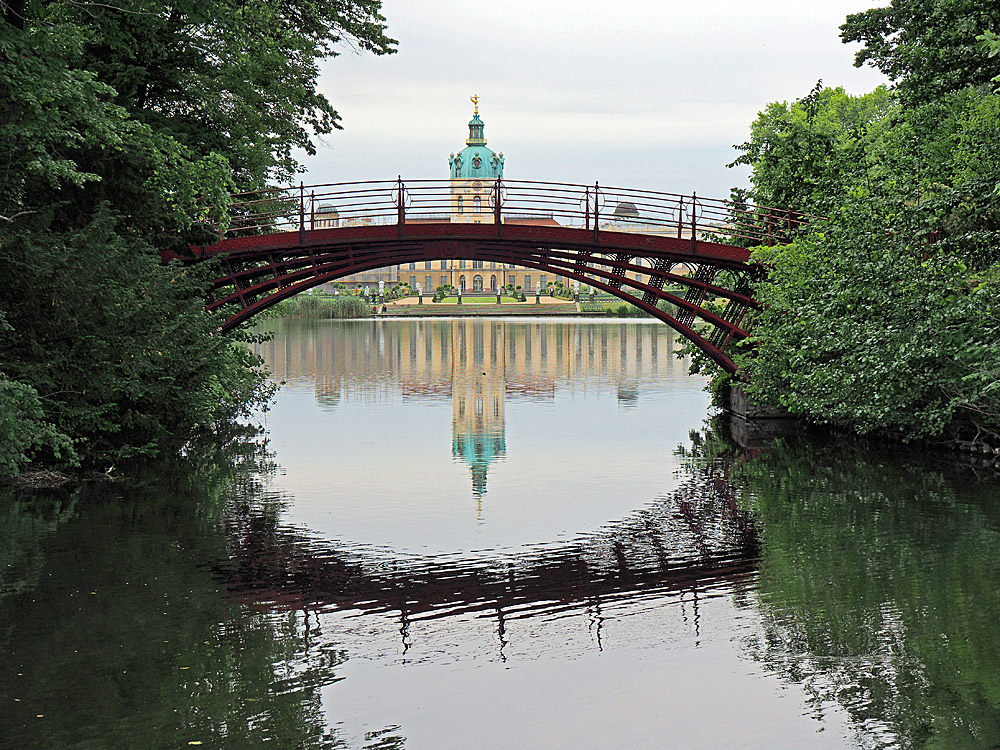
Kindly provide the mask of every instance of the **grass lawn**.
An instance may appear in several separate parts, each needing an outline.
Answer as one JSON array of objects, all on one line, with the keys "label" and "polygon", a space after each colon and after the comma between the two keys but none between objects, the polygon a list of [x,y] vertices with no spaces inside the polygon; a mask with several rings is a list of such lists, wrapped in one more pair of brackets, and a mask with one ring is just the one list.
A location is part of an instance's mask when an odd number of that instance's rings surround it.
[{"label": "grass lawn", "polygon": [[[462,296],[462,304],[489,304],[496,305],[496,296],[477,297]],[[430,304],[457,304],[458,300],[457,296],[444,297],[440,302]],[[516,301],[509,297],[501,297],[501,304],[525,304]]]}]

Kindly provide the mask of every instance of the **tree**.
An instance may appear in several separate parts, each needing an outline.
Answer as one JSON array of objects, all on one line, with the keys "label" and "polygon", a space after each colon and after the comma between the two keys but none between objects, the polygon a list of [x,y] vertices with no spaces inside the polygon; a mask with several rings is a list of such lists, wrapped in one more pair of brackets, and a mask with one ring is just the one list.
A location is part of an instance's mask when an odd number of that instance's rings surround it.
[{"label": "tree", "polygon": [[893,0],[889,5],[849,15],[840,30],[843,42],[861,42],[862,48],[856,53],[855,66],[871,64],[890,77],[906,104],[917,105],[930,102],[952,91],[989,82],[997,72],[989,61],[989,52],[976,40],[983,32],[1000,30],[1000,5],[978,0]]},{"label": "tree", "polygon": [[927,240],[915,247],[909,237],[888,235],[879,228],[888,225],[892,214],[873,211],[868,201],[844,206],[830,224],[786,246],[759,249],[754,255],[772,268],[769,278],[757,291],[763,306],[753,329],[754,349],[737,358],[748,378],[747,391],[762,403],[779,403],[813,422],[845,425],[861,432],[887,432],[907,438],[1000,438],[1000,353],[994,345],[1000,333],[1000,296],[996,282],[981,281],[970,287],[967,266],[949,254],[926,256]]},{"label": "tree", "polygon": [[894,111],[894,97],[882,86],[870,94],[856,97],[847,95],[842,88],[824,88],[821,81],[808,95],[790,105],[783,102],[769,104],[752,124],[750,140],[735,147],[742,154],[728,166],[751,165],[752,198],[759,205],[792,209],[803,213],[824,214],[837,205],[862,170],[869,166],[858,145],[871,129],[879,127]]},{"label": "tree", "polygon": [[831,422],[863,432],[886,432],[908,438],[1000,442],[1000,357],[994,344],[1000,334],[1000,176],[1000,96],[983,87],[968,86],[919,104],[881,88],[864,97],[849,97],[841,91],[818,88],[792,105],[771,104],[758,118],[737,162],[752,166],[752,189],[745,199],[825,215],[789,245],[755,250],[755,257],[771,271],[755,292],[764,306],[754,319],[750,346],[737,356],[750,394],[762,402],[779,403],[814,422]]},{"label": "tree", "polygon": [[247,334],[219,335],[218,321],[202,311],[210,271],[160,265],[158,253],[217,235],[218,227],[205,223],[209,213],[226,221],[230,192],[288,179],[300,168],[293,155],[295,149],[313,150],[313,139],[338,127],[336,110],[316,88],[319,62],[345,44],[380,54],[393,52],[377,0],[350,0],[333,4],[181,0],[168,6],[143,0],[110,5],[72,0],[0,2],[0,97],[0,138],[7,146],[0,154],[0,309],[12,329],[0,341],[0,369],[9,379],[33,391],[44,411],[42,422],[73,441],[85,463],[107,463],[174,450],[205,430],[219,430],[266,399],[268,391],[260,364],[243,345]]}]

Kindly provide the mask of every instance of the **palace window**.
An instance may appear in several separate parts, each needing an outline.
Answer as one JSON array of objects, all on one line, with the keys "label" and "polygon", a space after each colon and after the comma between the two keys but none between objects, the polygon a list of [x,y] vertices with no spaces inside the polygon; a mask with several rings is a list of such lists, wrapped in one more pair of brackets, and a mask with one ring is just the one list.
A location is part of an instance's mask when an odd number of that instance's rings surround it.
[{"label": "palace window", "polygon": [[485,266],[482,260],[473,260],[472,265],[473,269],[481,269]]},{"label": "palace window", "polygon": [[431,268],[431,261],[425,261],[424,264],[424,269],[426,270],[430,270]]}]

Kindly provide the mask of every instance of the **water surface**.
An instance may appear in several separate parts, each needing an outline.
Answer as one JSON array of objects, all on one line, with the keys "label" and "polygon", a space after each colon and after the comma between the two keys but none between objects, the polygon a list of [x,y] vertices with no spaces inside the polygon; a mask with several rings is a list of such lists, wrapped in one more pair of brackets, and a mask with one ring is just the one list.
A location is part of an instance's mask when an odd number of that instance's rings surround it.
[{"label": "water surface", "polygon": [[337,322],[279,321],[261,352],[283,387],[272,411],[260,417],[270,439],[136,482],[0,497],[0,746],[51,748],[163,747],[344,747],[348,748],[589,747],[803,748],[988,747],[1000,744],[1000,548],[997,479],[929,456],[876,451],[802,438],[747,453],[728,441],[723,426],[706,426],[707,395],[673,352],[678,343],[664,325],[645,321],[435,319]]}]

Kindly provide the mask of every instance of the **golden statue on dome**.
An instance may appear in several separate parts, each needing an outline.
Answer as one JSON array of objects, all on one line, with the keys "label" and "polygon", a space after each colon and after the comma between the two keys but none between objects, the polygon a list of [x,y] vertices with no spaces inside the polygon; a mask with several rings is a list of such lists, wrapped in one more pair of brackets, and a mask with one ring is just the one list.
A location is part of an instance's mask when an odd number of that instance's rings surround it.
[{"label": "golden statue on dome", "polygon": [[478,115],[478,103],[479,99],[478,94],[477,94],[470,97],[470,101],[474,104],[475,107],[474,114]]}]

